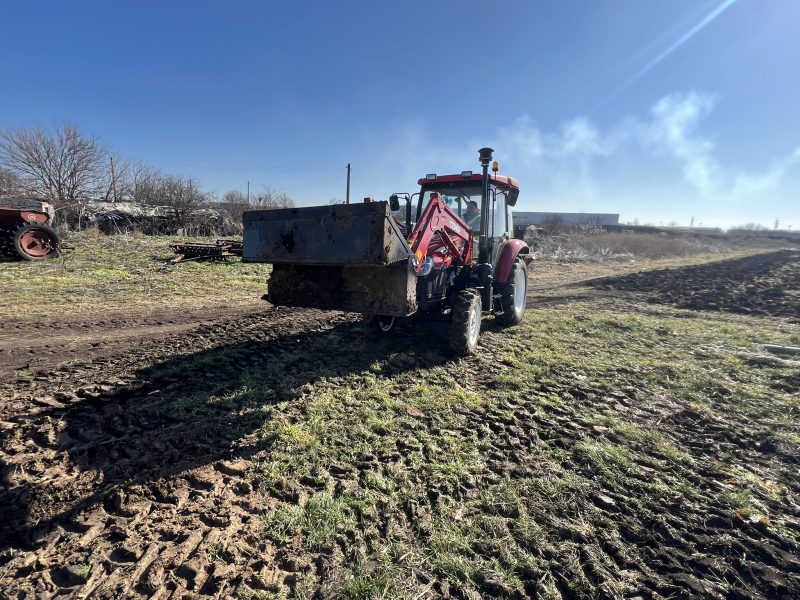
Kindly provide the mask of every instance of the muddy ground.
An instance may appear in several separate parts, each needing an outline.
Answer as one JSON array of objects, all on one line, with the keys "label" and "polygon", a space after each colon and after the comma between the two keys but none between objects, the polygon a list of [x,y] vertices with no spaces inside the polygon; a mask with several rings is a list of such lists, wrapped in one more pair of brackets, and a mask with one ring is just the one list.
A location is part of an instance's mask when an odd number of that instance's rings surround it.
[{"label": "muddy ground", "polygon": [[795,250],[781,250],[775,252],[730,260],[725,260],[711,264],[692,266],[682,269],[680,278],[670,270],[652,270],[621,277],[603,278],[592,281],[592,286],[601,289],[625,290],[644,294],[650,302],[672,304],[684,308],[702,310],[722,310],[747,314],[791,317],[796,323],[800,318],[800,269],[796,268],[800,258]]},{"label": "muddy ground", "polygon": [[68,315],[0,323],[0,461],[2,521],[0,528],[0,598],[48,598],[513,597],[759,598],[800,596],[799,363],[761,353],[757,341],[797,344],[799,253],[786,251],[729,261],[604,279],[587,284],[532,290],[525,324],[506,332],[487,319],[478,355],[462,361],[450,360],[441,328],[407,326],[393,338],[375,337],[353,315],[248,305],[184,314],[170,312],[71,320]]}]

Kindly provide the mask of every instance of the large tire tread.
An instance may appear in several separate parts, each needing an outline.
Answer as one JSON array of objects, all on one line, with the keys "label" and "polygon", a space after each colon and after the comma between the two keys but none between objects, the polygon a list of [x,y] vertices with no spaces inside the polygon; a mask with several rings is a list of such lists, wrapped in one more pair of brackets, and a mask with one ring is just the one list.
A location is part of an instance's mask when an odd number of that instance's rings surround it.
[{"label": "large tire tread", "polygon": [[456,296],[452,312],[449,334],[449,341],[452,351],[459,356],[466,356],[474,352],[477,346],[477,339],[474,344],[470,341],[469,328],[470,313],[475,303],[480,307],[481,301],[480,295],[478,291],[474,289],[467,289],[459,292]]},{"label": "large tire tread", "polygon": [[[53,228],[48,225],[40,223],[24,223],[18,227],[14,233],[12,240],[12,247],[15,253],[20,259],[33,261],[56,257],[60,252],[61,241],[58,234]],[[45,232],[49,237],[51,241],[50,243],[51,251],[42,256],[33,256],[28,254],[22,249],[20,239],[24,233],[33,230],[37,230]]]},{"label": "large tire tread", "polygon": [[511,326],[519,324],[522,320],[524,313],[525,305],[523,301],[522,311],[515,310],[514,301],[515,283],[518,277],[523,277],[525,282],[525,290],[527,296],[527,268],[523,260],[518,258],[515,263],[511,271],[509,279],[503,286],[501,292],[501,301],[502,312],[498,313],[498,318],[501,323],[505,325]]}]

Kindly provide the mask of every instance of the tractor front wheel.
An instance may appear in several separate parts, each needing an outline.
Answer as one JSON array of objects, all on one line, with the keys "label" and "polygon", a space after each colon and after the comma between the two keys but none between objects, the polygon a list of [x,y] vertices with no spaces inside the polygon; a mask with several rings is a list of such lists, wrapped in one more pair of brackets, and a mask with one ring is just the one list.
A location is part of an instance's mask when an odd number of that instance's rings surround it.
[{"label": "tractor front wheel", "polygon": [[397,319],[393,316],[377,315],[374,319],[375,326],[377,330],[381,333],[387,333],[393,330],[395,327]]},{"label": "tractor front wheel", "polygon": [[47,225],[36,223],[26,223],[18,228],[13,237],[13,248],[20,258],[27,260],[40,260],[54,257],[59,253],[60,245],[60,240],[58,235],[54,229]]},{"label": "tractor front wheel", "polygon": [[371,315],[363,314],[363,323],[366,331],[372,334],[382,335],[394,332],[400,319],[392,316],[378,315]]},{"label": "tractor front wheel", "polygon": [[499,320],[506,325],[515,325],[521,322],[525,308],[527,289],[527,269],[524,260],[517,259],[507,282],[501,289],[501,301],[502,311],[498,316]]},{"label": "tractor front wheel", "polygon": [[482,307],[479,292],[474,289],[467,289],[457,293],[452,311],[449,340],[451,349],[459,356],[466,356],[474,352],[477,347],[481,324]]}]

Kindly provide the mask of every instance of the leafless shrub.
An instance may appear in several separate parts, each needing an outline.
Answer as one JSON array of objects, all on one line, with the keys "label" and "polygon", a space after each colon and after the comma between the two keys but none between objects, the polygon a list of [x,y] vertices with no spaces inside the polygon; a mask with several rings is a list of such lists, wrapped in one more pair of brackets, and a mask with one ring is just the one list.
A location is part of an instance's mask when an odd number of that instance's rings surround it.
[{"label": "leafless shrub", "polygon": [[50,131],[37,127],[8,130],[0,134],[0,165],[14,173],[22,183],[27,193],[46,199],[57,207],[62,207],[78,200],[93,197],[104,188],[105,164],[103,149],[97,139],[83,134],[73,125],[56,126]]},{"label": "leafless shrub", "polygon": [[24,194],[24,185],[20,178],[12,171],[8,169],[0,168],[0,197],[10,197],[22,195]]},{"label": "leafless shrub", "polygon": [[226,210],[231,221],[241,225],[243,213],[250,209],[250,204],[246,194],[238,190],[232,190],[224,193],[222,200],[222,207]]},{"label": "leafless shrub", "polygon": [[135,201],[135,189],[137,176],[144,170],[148,169],[139,162],[130,160],[117,155],[109,157],[109,162],[107,174],[105,190],[103,200],[109,202],[131,202]]},{"label": "leafless shrub", "polygon": [[172,217],[178,227],[185,228],[192,223],[191,215],[196,211],[203,208],[208,198],[207,194],[202,191],[198,183],[193,179],[174,176],[162,176],[158,181],[158,204],[172,209]]},{"label": "leafless shrub", "polygon": [[137,203],[150,206],[157,206],[161,205],[161,199],[163,195],[163,183],[166,176],[158,170],[143,164],[137,163],[130,168],[125,184],[125,189],[129,191],[131,200]]},{"label": "leafless shrub", "polygon": [[545,235],[554,235],[563,232],[564,224],[560,216],[554,214],[552,215],[547,215],[539,227]]},{"label": "leafless shrub", "polygon": [[248,195],[238,190],[232,190],[225,193],[219,206],[226,212],[231,223],[241,228],[242,220],[244,212],[251,210],[265,210],[283,208],[289,208],[294,206],[294,201],[285,194],[276,191],[266,186],[264,186],[261,192],[254,195],[248,198]]},{"label": "leafless shrub", "polygon": [[549,236],[544,235],[532,240],[534,256],[545,259],[573,261],[598,261],[628,259],[635,257],[650,258],[659,258],[689,255],[704,252],[715,252],[725,249],[719,241],[669,236],[665,234],[640,234],[604,233],[578,233]]},{"label": "leafless shrub", "polygon": [[284,193],[274,190],[268,186],[264,186],[261,193],[252,198],[251,203],[252,207],[256,209],[266,209],[291,208],[295,206],[294,201]]},{"label": "leafless shrub", "polygon": [[[92,201],[138,204],[138,208],[121,207],[106,211],[106,232],[121,233],[142,226],[141,221],[147,222],[144,232],[151,233],[173,232],[179,229],[199,235],[240,233],[242,215],[248,208],[266,209],[294,207],[293,199],[267,186],[250,198],[238,191],[228,192],[221,203],[208,204],[216,198],[214,193],[202,190],[198,182],[192,178],[165,174],[147,165],[110,154],[96,138],[85,135],[72,125],[63,125],[47,129],[32,127],[0,132],[0,196],[27,195],[47,200],[57,208],[59,223],[64,227],[81,229],[96,223],[98,212]],[[228,219],[213,209],[222,208]],[[118,216],[116,221],[108,216],[111,212]]]}]

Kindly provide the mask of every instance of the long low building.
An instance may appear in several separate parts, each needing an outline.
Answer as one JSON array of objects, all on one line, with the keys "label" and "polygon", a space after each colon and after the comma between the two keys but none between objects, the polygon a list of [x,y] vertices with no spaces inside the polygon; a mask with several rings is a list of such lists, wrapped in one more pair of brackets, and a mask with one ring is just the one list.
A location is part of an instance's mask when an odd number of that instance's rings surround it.
[{"label": "long low building", "polygon": [[582,212],[576,213],[554,212],[536,212],[514,211],[514,221],[516,226],[525,225],[535,225],[547,223],[561,223],[575,225],[594,225],[598,226],[615,225],[619,223],[619,214],[603,213],[586,213]]}]

